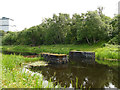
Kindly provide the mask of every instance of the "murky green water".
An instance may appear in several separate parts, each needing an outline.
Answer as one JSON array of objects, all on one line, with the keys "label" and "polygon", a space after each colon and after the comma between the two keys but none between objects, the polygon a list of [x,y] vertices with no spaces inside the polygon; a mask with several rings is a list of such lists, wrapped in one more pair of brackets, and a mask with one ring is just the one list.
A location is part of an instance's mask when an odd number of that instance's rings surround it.
[{"label": "murky green water", "polygon": [[[50,77],[55,84],[56,84],[60,83],[62,87],[66,86],[67,87],[76,87],[76,80],[78,79],[78,87],[82,86],[81,85],[88,88],[90,87],[93,88],[108,88],[106,87],[115,88],[120,88],[120,86],[118,86],[118,70],[117,66],[116,68],[109,67],[104,65],[96,64],[89,64],[78,62],[71,62],[71,63],[59,65],[51,64],[47,66],[43,66],[31,68],[30,70],[36,72],[41,72],[44,77],[46,80],[50,80]],[[76,78],[77,76],[77,79]]]}]

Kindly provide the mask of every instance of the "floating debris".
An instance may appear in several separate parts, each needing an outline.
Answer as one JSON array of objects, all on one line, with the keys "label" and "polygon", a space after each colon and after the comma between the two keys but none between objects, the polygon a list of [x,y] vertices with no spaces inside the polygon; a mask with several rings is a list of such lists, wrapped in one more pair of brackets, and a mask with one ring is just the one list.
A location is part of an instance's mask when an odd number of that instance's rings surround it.
[{"label": "floating debris", "polygon": [[44,61],[35,61],[37,62],[28,63],[27,66],[28,68],[33,67],[34,67],[47,66],[48,64],[48,63]]}]

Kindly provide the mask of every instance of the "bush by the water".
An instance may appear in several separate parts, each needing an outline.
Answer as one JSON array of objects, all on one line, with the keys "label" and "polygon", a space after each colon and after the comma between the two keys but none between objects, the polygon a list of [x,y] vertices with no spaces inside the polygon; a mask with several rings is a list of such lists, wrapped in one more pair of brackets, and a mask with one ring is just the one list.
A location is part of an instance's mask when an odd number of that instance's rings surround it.
[{"label": "bush by the water", "polygon": [[120,59],[120,57],[118,55],[119,51],[120,52],[118,48],[120,46],[118,45],[111,45],[107,44],[105,47],[96,49],[95,51],[96,53],[96,58],[99,59],[103,60],[108,59]]},{"label": "bush by the water", "polygon": [[118,35],[117,35],[110,40],[109,41],[108,43],[111,44],[116,45],[114,44],[118,45],[119,41]]}]

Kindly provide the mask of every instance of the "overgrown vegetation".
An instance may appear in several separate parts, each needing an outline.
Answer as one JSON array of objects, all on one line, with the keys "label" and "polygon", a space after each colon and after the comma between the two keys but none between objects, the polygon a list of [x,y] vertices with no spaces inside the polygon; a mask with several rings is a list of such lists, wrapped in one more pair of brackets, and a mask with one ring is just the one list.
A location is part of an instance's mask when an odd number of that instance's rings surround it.
[{"label": "overgrown vegetation", "polygon": [[[32,73],[26,72],[22,70],[22,63],[27,62],[34,61],[38,60],[37,61],[41,58],[40,57],[32,58],[26,58],[22,56],[18,55],[20,56],[16,55],[6,55],[2,54],[2,59],[3,57],[2,62],[2,88],[53,88],[55,87],[51,81],[48,81],[48,83],[45,83],[43,79],[43,76],[38,75],[36,74],[32,75]],[[57,85],[56,88],[59,88],[60,86],[61,85]]]},{"label": "overgrown vegetation", "polygon": [[91,46],[87,45],[89,44],[77,45],[69,45],[71,44],[67,45],[41,45],[40,47],[36,46],[32,47],[28,46],[22,46],[24,45],[20,46],[21,45],[17,46],[3,46],[2,49],[3,53],[5,51],[10,52],[12,52],[17,53],[15,52],[24,53],[35,53],[40,54],[42,52],[52,53],[65,54],[70,54],[68,53],[72,50],[83,51],[94,51],[96,54],[96,59],[106,60],[107,59],[117,59],[119,58],[118,55],[119,50],[118,49],[119,46],[117,45],[111,45],[107,44],[101,45],[101,43],[97,43],[99,44],[95,44]]},{"label": "overgrown vegetation", "polygon": [[[73,50],[84,51],[95,51],[96,53],[96,58],[99,60],[96,60],[98,63],[110,65],[117,65],[117,63],[115,62],[105,61],[101,61],[102,58],[102,60],[109,59],[107,60],[116,59],[120,59],[118,55],[119,51],[118,48],[119,46],[115,44],[119,44],[120,44],[120,33],[118,29],[119,21],[118,22],[119,15],[117,15],[113,18],[106,16],[102,13],[103,8],[99,7],[98,10],[93,11],[89,11],[86,13],[78,14],[74,14],[71,19],[69,15],[70,14],[66,14],[60,13],[58,15],[54,14],[52,18],[45,18],[41,24],[27,29],[26,27],[23,31],[15,32],[5,32],[1,30],[0,31],[0,39],[2,36],[2,44],[5,46],[0,46],[4,53],[6,50],[7,52],[20,53],[36,53],[38,54],[42,52],[56,53],[61,54],[69,54],[69,51]],[[3,88],[32,88],[45,88],[43,87],[50,88],[54,88],[53,83],[52,84],[50,79],[46,87],[43,83],[43,79],[42,75],[41,77],[37,75],[32,75],[28,73],[22,73],[21,68],[22,63],[27,62],[35,61],[41,59],[41,57],[31,58],[26,58],[22,56],[10,55],[5,55],[3,54],[2,62],[2,66],[3,70],[2,71],[3,74],[2,85]],[[109,45],[103,44],[107,42],[110,44],[114,44],[115,45]],[[77,86],[77,81],[76,83],[76,88]],[[58,87],[60,87],[59,84]]]},{"label": "overgrown vegetation", "polygon": [[120,46],[116,45],[110,45],[106,44],[106,46],[102,48],[99,48],[95,50],[96,54],[96,58],[99,59],[104,60],[109,59],[107,60],[112,59],[117,59],[115,60],[120,59],[120,56],[119,58],[118,54],[120,51],[118,48]]},{"label": "overgrown vegetation", "polygon": [[[23,70],[23,66],[22,64],[26,62],[32,62],[37,61],[41,59],[40,57],[32,58],[26,58],[20,55],[6,55],[2,54],[2,59],[3,57],[2,62],[2,88],[61,88],[60,84],[58,82],[56,86],[54,84],[51,79],[47,81],[43,79],[43,78],[42,74],[34,73],[35,74],[31,73],[31,71],[28,71],[24,69]],[[41,64],[45,64],[46,63],[42,61]],[[75,83],[78,85],[78,82]],[[82,86],[81,84],[81,88],[83,88]],[[75,87],[78,88],[78,86]],[[35,64],[34,62],[33,65]]]},{"label": "overgrown vegetation", "polygon": [[115,67],[113,66],[117,67],[120,66],[120,61],[107,60],[97,60],[96,59],[97,63],[106,65],[111,67]]},{"label": "overgrown vegetation", "polygon": [[27,62],[31,62],[41,60],[41,57],[29,58],[25,58],[24,56],[18,55],[13,54],[15,55],[10,54],[12,55],[4,55],[3,53],[2,58],[2,65],[6,68],[11,70],[16,67],[19,66],[23,65],[22,64],[22,63]]},{"label": "overgrown vegetation", "polygon": [[[110,17],[106,16],[102,13],[103,8],[99,7],[98,10],[93,11],[89,11],[86,13],[82,13],[81,15],[77,14],[74,14],[71,19],[69,15],[69,14],[58,13],[60,14],[58,15],[54,14],[52,18],[45,18],[41,24],[27,29],[25,28],[24,30],[17,32],[9,32],[5,33],[2,31],[1,31],[3,38],[3,42],[2,40],[3,45],[25,45],[36,46],[40,45],[61,44],[81,44],[86,43],[90,45],[103,41],[103,40],[110,43],[114,44],[118,44],[118,41],[113,37],[116,37],[116,39],[119,32],[118,29],[118,19],[119,15],[117,15],[113,18],[111,19]],[[109,41],[110,39],[112,41]]]},{"label": "overgrown vegetation", "polygon": [[99,48],[101,44],[100,43],[95,45],[90,46],[86,44],[78,45],[71,45],[73,44],[65,45],[60,45],[62,44],[56,45],[42,45],[38,47],[39,46],[29,47],[31,46],[19,45],[7,46],[3,46],[1,47],[3,52],[5,51],[10,52],[19,52],[23,53],[26,52],[33,53],[37,53],[38,54],[42,52],[56,53],[60,54],[58,53],[63,54],[69,54],[69,51],[73,50],[86,51],[94,51],[98,48]]}]

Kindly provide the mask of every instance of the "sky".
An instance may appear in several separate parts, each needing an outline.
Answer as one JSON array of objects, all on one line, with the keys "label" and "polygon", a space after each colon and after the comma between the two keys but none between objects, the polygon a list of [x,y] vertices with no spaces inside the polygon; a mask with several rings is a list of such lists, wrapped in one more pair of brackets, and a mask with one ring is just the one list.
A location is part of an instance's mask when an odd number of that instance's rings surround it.
[{"label": "sky", "polygon": [[29,28],[33,26],[38,25],[41,23],[44,18],[52,18],[53,14],[64,13],[70,14],[71,17],[74,13],[78,13],[78,14],[82,13],[86,13],[88,11],[93,11],[97,9],[97,7],[102,6],[104,8],[103,13],[107,16],[111,17],[111,18],[115,16],[113,15],[118,13],[118,4],[119,0],[0,0],[0,18],[3,17],[5,17],[10,18],[14,20],[13,22],[15,22],[12,24],[16,25],[16,31],[20,31],[24,29],[25,28]]}]

